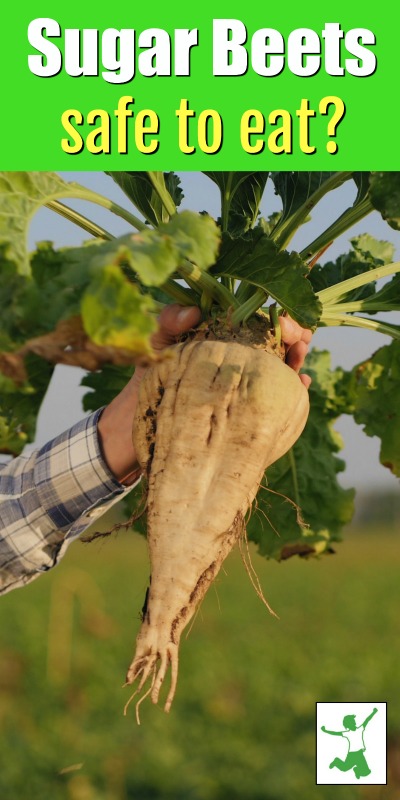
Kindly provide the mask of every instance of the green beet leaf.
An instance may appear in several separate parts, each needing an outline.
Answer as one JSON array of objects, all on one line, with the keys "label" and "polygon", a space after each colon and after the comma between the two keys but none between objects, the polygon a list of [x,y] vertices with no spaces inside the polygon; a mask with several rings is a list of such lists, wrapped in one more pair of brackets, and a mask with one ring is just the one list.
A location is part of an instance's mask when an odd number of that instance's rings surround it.
[{"label": "green beet leaf", "polygon": [[98,371],[89,373],[82,378],[81,385],[90,388],[83,398],[83,409],[86,411],[94,411],[99,408],[110,403],[113,399],[125,386],[131,377],[134,370],[133,366],[120,366],[112,364],[106,364]]},{"label": "green beet leaf", "polygon": [[387,311],[400,310],[400,274],[397,274],[389,281],[377,292],[370,298],[366,298],[362,303],[361,310],[371,313],[375,313],[377,311]]},{"label": "green beet leaf", "polygon": [[90,254],[95,246],[55,250],[51,242],[39,243],[31,259],[31,278],[18,274],[12,264],[0,256],[0,306],[2,310],[2,331],[7,333],[15,347],[29,339],[54,330],[59,321],[78,314],[80,310],[80,300],[91,279],[89,268]]},{"label": "green beet leaf", "polygon": [[348,172],[337,173],[329,172],[272,172],[271,176],[275,186],[275,190],[282,200],[282,213],[275,228],[272,233],[274,240],[279,243],[280,247],[286,246],[299,226],[308,219],[312,209],[326,193],[336,188],[351,177],[352,173]]},{"label": "green beet leaf", "polygon": [[372,172],[370,178],[370,198],[373,205],[393,229],[400,230],[400,172]]},{"label": "green beet leaf", "polygon": [[116,182],[149,223],[156,226],[162,222],[167,222],[170,216],[154,184],[154,177],[152,182],[151,177],[157,175],[157,189],[161,188],[169,194],[171,202],[176,206],[180,204],[183,194],[180,188],[180,178],[173,173],[156,173],[121,171],[115,171],[106,173]]},{"label": "green beet leaf", "polygon": [[179,176],[174,172],[171,171],[164,173],[164,179],[165,185],[177,209],[180,206],[184,198],[184,193],[181,184],[181,180]]},{"label": "green beet leaf", "polygon": [[229,232],[233,236],[241,235],[254,226],[258,216],[260,204],[269,174],[268,172],[208,172],[204,173],[219,187],[221,195],[221,219],[222,229]]},{"label": "green beet leaf", "polygon": [[263,289],[270,295],[298,322],[305,327],[314,328],[321,313],[321,306],[313,291],[310,283],[307,279],[308,269],[296,252],[279,251],[276,244],[259,228],[236,240],[226,234],[224,235],[220,255],[212,272],[240,279]]},{"label": "green beet leaf", "polygon": [[369,196],[369,172],[353,172],[352,176],[357,188],[357,194],[353,204],[337,217],[332,224],[331,224],[301,251],[301,255],[305,260],[309,260],[314,256],[324,251],[336,238],[344,233],[373,209]]},{"label": "green beet leaf", "polygon": [[16,456],[21,453],[26,444],[34,440],[38,414],[53,373],[53,366],[34,355],[30,354],[24,361],[28,379],[21,384],[16,384],[0,372],[0,453]]},{"label": "green beet leaf", "polygon": [[176,269],[179,263],[180,255],[178,248],[171,237],[162,235],[158,229],[151,229],[135,234],[129,234],[97,247],[91,265],[93,271],[112,265],[129,265],[134,272],[136,277],[146,286],[160,286]]},{"label": "green beet leaf", "polygon": [[172,217],[168,223],[159,227],[160,234],[171,238],[179,254],[179,259],[187,259],[195,264],[202,270],[206,270],[215,262],[221,241],[219,229],[212,217],[206,214],[198,214],[188,211],[184,211]]},{"label": "green beet leaf", "polygon": [[98,345],[107,346],[125,350],[135,355],[151,353],[150,337],[157,329],[154,303],[150,295],[143,295],[135,285],[129,282],[119,267],[115,265],[110,265],[97,272],[82,299],[81,312],[84,328],[89,337]]},{"label": "green beet leaf", "polygon": [[400,341],[394,341],[389,345],[382,347],[368,360],[354,368],[353,374],[355,381],[355,406],[354,417],[356,422],[364,426],[365,433],[370,436],[377,436],[381,439],[380,462],[400,478]]},{"label": "green beet leaf", "polygon": [[127,265],[134,271],[135,275],[145,287],[160,287],[178,268],[181,262],[188,259],[202,269],[207,269],[215,260],[220,242],[219,229],[211,217],[187,211],[175,215],[166,223],[160,224],[158,228],[145,230],[135,234],[129,234],[98,245],[89,254],[88,250],[80,255],[87,260],[92,255],[90,267],[93,271],[112,265]]},{"label": "green beet leaf", "polygon": [[[28,441],[28,436],[25,429],[21,428],[20,421],[16,419],[14,414],[4,412],[1,404],[0,409],[0,453],[13,456],[14,457],[20,454]],[[0,380],[0,388],[1,386],[1,378]]]},{"label": "green beet leaf", "polygon": [[[18,273],[29,276],[31,272],[27,247],[27,236],[29,225],[33,216],[41,207],[54,200],[62,198],[73,198],[92,199],[96,196],[88,190],[75,183],[66,183],[56,173],[46,172],[1,172],[0,177],[0,243],[7,245],[7,258],[16,265]],[[112,203],[106,202],[111,209]]]},{"label": "green beet leaf", "polygon": [[283,207],[282,212],[281,222],[285,221],[299,210],[309,199],[325,185],[328,180],[340,173],[326,172],[297,172],[285,171],[283,172],[272,172],[271,175],[275,188],[275,192],[281,197]]}]

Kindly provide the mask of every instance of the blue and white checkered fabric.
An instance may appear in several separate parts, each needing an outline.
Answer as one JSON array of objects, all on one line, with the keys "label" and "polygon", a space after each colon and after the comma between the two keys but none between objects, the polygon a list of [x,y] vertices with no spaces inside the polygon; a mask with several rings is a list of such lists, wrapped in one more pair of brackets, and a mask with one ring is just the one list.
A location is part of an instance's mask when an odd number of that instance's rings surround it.
[{"label": "blue and white checkered fabric", "polygon": [[134,486],[123,486],[112,474],[102,458],[97,432],[97,422],[102,410],[100,409],[39,449],[26,456],[22,455],[0,469],[0,595],[24,585],[56,565],[65,552],[68,545],[82,533],[97,518],[103,514],[127,492]]}]

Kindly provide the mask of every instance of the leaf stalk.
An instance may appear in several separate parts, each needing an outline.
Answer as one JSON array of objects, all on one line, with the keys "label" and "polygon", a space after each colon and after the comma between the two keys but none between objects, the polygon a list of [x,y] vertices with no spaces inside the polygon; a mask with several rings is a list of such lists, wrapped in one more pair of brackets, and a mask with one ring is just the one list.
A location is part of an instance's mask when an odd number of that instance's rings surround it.
[{"label": "leaf stalk", "polygon": [[97,224],[93,222],[78,212],[74,210],[57,200],[52,200],[45,204],[47,208],[57,213],[72,223],[76,224],[88,233],[97,238],[100,238],[111,241],[115,238],[113,235]]},{"label": "leaf stalk", "polygon": [[179,274],[193,286],[197,287],[199,295],[204,291],[208,292],[221,307],[226,310],[238,307],[239,303],[233,294],[224,286],[211,275],[190,262],[186,261],[179,266],[178,270]]},{"label": "leaf stalk", "polygon": [[334,303],[349,292],[372,282],[391,275],[400,272],[400,261],[365,272],[346,280],[333,285],[316,293],[316,295],[324,307]]},{"label": "leaf stalk", "polygon": [[400,326],[397,326],[377,320],[373,320],[369,318],[360,317],[355,315],[342,314],[335,312],[324,311],[319,324],[324,324],[328,326],[342,326],[342,325],[362,328],[378,332],[390,336],[395,339],[400,339]]},{"label": "leaf stalk", "polygon": [[[231,317],[231,321],[234,326],[238,325],[248,319],[262,307],[269,295],[262,289],[258,288],[244,303],[236,308]],[[234,299],[237,303],[237,298]]]}]

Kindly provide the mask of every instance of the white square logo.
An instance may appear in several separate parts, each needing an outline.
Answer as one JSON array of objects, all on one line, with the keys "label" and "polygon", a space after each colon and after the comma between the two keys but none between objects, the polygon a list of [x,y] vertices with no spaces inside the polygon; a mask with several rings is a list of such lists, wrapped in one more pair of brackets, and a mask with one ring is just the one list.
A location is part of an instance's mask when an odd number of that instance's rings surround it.
[{"label": "white square logo", "polygon": [[337,702],[316,702],[316,784],[329,785],[358,784],[387,785],[387,704],[383,702]]}]

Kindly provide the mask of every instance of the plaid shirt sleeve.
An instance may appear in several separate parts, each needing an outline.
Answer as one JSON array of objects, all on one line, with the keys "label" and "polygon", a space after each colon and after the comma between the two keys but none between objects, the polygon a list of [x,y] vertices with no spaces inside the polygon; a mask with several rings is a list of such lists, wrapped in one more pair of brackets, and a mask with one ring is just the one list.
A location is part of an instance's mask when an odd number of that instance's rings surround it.
[{"label": "plaid shirt sleeve", "polygon": [[83,532],[95,519],[103,514],[136,484],[127,487],[119,483],[109,470],[102,457],[97,432],[97,422],[102,410],[101,408],[39,449],[26,456],[22,455],[0,469],[0,595],[24,585],[56,565],[65,552],[69,544]]}]

